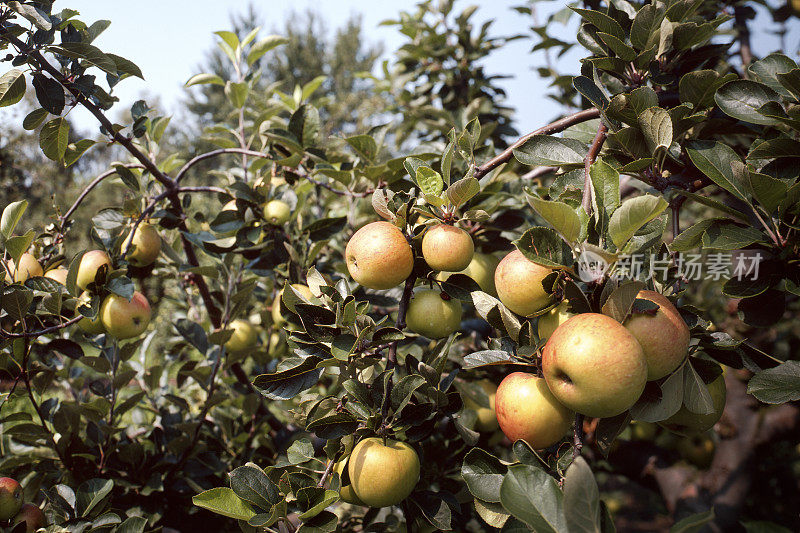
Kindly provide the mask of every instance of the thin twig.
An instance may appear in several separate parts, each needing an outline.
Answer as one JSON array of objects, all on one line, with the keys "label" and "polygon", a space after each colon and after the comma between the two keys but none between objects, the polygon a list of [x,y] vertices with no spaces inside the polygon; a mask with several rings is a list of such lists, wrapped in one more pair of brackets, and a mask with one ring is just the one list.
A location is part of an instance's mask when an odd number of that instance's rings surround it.
[{"label": "thin twig", "polygon": [[742,74],[745,79],[749,79],[748,67],[752,62],[752,53],[750,41],[750,31],[747,23],[747,19],[744,6],[736,6],[734,9],[735,20],[734,25],[737,31],[740,45],[739,53],[742,63]]},{"label": "thin twig", "polygon": [[195,165],[204,160],[226,154],[238,154],[260,158],[269,159],[272,157],[268,154],[247,149],[237,148],[227,148],[225,149],[219,149],[196,156],[185,164],[183,166],[176,175],[175,180],[178,184],[185,177],[187,172]]},{"label": "thin twig", "polygon": [[[64,225],[71,215],[79,206],[88,194],[100,183],[107,178],[119,172],[115,169],[111,169],[104,172],[98,176],[87,185],[72,205],[59,220],[61,229],[63,232]],[[144,168],[144,165],[132,163],[121,165],[127,168]]]},{"label": "thin twig", "polygon": [[333,467],[335,463],[333,460],[328,460],[325,470],[320,480],[317,485],[317,487],[323,487],[327,479],[330,475],[332,471]]},{"label": "thin twig", "polygon": [[575,423],[573,435],[573,460],[580,456],[581,454],[583,443],[583,427],[584,415],[580,414],[576,414],[575,419]]},{"label": "thin twig", "polygon": [[8,332],[4,330],[0,329],[0,337],[7,338],[34,338],[60,330],[65,328],[80,321],[83,317],[82,315],[78,315],[65,322],[36,331],[17,333]]},{"label": "thin twig", "polygon": [[607,136],[608,129],[606,125],[601,122],[596,135],[584,160],[585,172],[585,179],[581,205],[587,214],[592,214],[592,185],[590,171],[592,165],[596,160]]}]

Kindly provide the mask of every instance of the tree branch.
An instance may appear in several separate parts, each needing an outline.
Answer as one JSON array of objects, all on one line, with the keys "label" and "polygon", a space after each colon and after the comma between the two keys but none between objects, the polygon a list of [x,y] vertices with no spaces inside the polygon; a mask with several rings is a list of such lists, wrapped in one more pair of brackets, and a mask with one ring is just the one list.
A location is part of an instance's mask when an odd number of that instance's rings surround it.
[{"label": "tree branch", "polygon": [[180,183],[182,179],[184,179],[188,171],[195,165],[204,160],[226,154],[240,154],[246,156],[250,156],[258,158],[271,159],[271,155],[264,153],[247,149],[237,148],[227,148],[225,149],[220,149],[198,155],[183,165],[176,175],[175,179],[176,183]]},{"label": "tree branch", "polygon": [[585,174],[585,178],[581,204],[585,212],[590,215],[592,214],[592,185],[590,173],[591,166],[596,160],[601,150],[607,135],[608,129],[606,125],[601,122],[598,128],[597,133],[584,160]]},{"label": "tree branch", "polygon": [[[112,176],[118,173],[116,169],[111,169],[98,176],[87,185],[72,205],[63,216],[60,217],[60,228],[63,233],[64,225],[71,215],[79,206],[88,194],[100,183],[107,178]],[[127,168],[145,168],[142,164],[127,164],[121,165]]]},{"label": "tree branch", "polygon": [[747,22],[747,18],[743,6],[739,5],[734,8],[734,14],[735,18],[734,25],[737,31],[740,45],[739,53],[742,63],[742,74],[745,79],[749,79],[748,67],[752,62],[752,54],[750,40],[750,31]]}]

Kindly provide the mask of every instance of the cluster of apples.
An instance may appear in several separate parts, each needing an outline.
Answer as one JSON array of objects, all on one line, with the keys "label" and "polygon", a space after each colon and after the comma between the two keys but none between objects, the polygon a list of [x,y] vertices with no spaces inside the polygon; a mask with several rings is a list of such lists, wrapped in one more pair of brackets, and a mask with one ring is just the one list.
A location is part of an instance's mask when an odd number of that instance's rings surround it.
[{"label": "cluster of apples", "polygon": [[47,522],[44,514],[40,508],[32,504],[23,502],[23,491],[21,486],[17,481],[12,478],[6,477],[0,478],[0,523],[7,522],[13,527],[25,522],[25,529],[26,533],[32,533],[46,526]]},{"label": "cluster of apples", "polygon": [[[125,339],[137,337],[145,331],[151,319],[151,309],[148,301],[142,293],[135,291],[130,300],[115,294],[110,294],[104,298],[98,314],[94,319],[84,318],[77,322],[78,327],[87,334],[96,335],[104,332],[116,339]],[[155,227],[147,223],[141,223],[122,245],[123,250],[131,245],[125,260],[134,267],[143,267],[151,265],[160,253],[161,239]],[[76,284],[83,292],[78,300],[82,303],[88,303],[91,298],[90,289],[101,269],[109,270],[113,268],[112,260],[107,253],[101,250],[90,250],[82,256],[77,273]],[[22,283],[32,277],[43,276],[66,286],[68,270],[61,265],[44,272],[40,263],[32,254],[25,252],[16,264],[9,259],[8,268],[15,282]]]}]

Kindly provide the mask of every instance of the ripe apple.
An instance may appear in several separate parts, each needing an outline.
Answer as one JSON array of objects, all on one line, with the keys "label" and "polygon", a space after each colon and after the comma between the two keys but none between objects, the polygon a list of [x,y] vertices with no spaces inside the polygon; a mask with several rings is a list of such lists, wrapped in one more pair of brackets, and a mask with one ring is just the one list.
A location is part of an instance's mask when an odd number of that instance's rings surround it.
[{"label": "ripe apple", "polygon": [[116,294],[112,294],[106,297],[101,306],[99,315],[103,325],[108,334],[117,339],[125,339],[139,336],[146,330],[151,318],[151,308],[146,298],[140,292],[135,291],[130,301]]},{"label": "ripe apple", "polygon": [[26,526],[25,533],[33,533],[42,528],[46,527],[47,523],[46,517],[40,508],[32,504],[24,504],[18,513],[14,518],[12,526],[15,526],[24,521]]},{"label": "ripe apple", "polygon": [[707,434],[704,434],[696,436],[690,437],[680,439],[676,446],[676,449],[683,459],[700,469],[707,469],[711,464],[714,456],[715,448],[715,444],[712,438]]},{"label": "ripe apple", "polygon": [[475,427],[478,431],[487,432],[495,431],[498,427],[498,421],[495,413],[497,385],[486,379],[478,381],[478,385],[482,388],[489,398],[490,408],[483,407],[474,401],[465,397],[464,402],[465,406],[476,411],[477,417]]},{"label": "ripe apple", "polygon": [[470,235],[462,229],[448,224],[438,224],[426,230],[422,243],[422,251],[424,259],[431,268],[436,271],[457,272],[467,268],[473,258],[474,250],[474,244]]},{"label": "ripe apple", "polygon": [[384,507],[394,505],[405,499],[413,490],[419,479],[420,469],[419,457],[414,449],[406,443],[386,438],[386,445],[382,438],[372,437],[361,440],[354,448],[347,465],[349,477],[356,495],[369,507]]},{"label": "ripe apple", "polygon": [[104,266],[109,270],[113,268],[111,260],[106,252],[99,250],[93,250],[87,252],[82,256],[78,271],[77,280],[77,284],[80,289],[86,290],[89,285],[94,282],[99,269]]},{"label": "ripe apple", "polygon": [[19,283],[23,283],[29,278],[43,275],[43,270],[40,264],[32,254],[25,252],[19,257],[19,267],[18,270],[13,260],[9,260],[7,263],[9,272],[13,277],[14,282]]},{"label": "ripe apple", "polygon": [[462,307],[459,300],[449,298],[443,293],[437,290],[423,289],[415,293],[410,300],[406,316],[407,327],[412,331],[431,339],[437,339],[446,337],[458,330],[461,322],[462,312]]},{"label": "ripe apple", "polygon": [[126,257],[127,261],[132,265],[136,267],[144,267],[153,263],[159,255],[161,248],[161,239],[156,228],[148,223],[142,222],[133,234],[129,235],[122,247],[123,252],[127,247],[129,242],[132,242],[131,248]]},{"label": "ripe apple", "polygon": [[661,425],[676,434],[687,436],[693,436],[711,429],[721,417],[725,407],[727,390],[725,385],[724,376],[720,374],[718,377],[708,384],[709,393],[711,394],[713,406],[713,412],[709,414],[698,414],[691,411],[683,404],[678,412],[669,418],[659,423]]},{"label": "ripe apple", "polygon": [[632,314],[624,323],[625,328],[638,340],[644,352],[648,368],[648,381],[656,380],[668,375],[678,368],[687,355],[690,339],[689,329],[678,311],[673,305],[668,298],[654,291],[643,290],[638,293],[637,298],[650,301],[660,306],[655,314]]},{"label": "ripe apple", "polygon": [[413,252],[404,235],[397,227],[387,221],[379,221],[367,224],[356,232],[347,244],[345,252],[346,263],[351,277],[362,286],[378,290],[388,289],[396,286],[403,282],[412,273],[414,262]]},{"label": "ripe apple", "polygon": [[18,513],[23,503],[23,495],[21,485],[14,479],[7,477],[2,477],[0,480],[0,522],[5,521],[10,519]]},{"label": "ripe apple", "polygon": [[544,308],[550,304],[553,296],[546,291],[541,281],[554,270],[530,261],[518,250],[514,250],[505,256],[500,262],[495,272],[495,283],[499,299],[507,308],[518,315],[529,316]]},{"label": "ripe apple", "polygon": [[289,205],[282,201],[278,200],[272,200],[267,202],[263,210],[264,217],[270,224],[278,226],[287,222],[291,214],[291,209]]},{"label": "ripe apple", "polygon": [[[94,319],[92,319],[85,317],[77,322],[77,326],[85,333],[91,335],[97,335],[106,332],[100,317],[100,311]],[[82,305],[89,305],[91,297],[88,292],[83,292],[79,299],[78,308]]]},{"label": "ripe apple", "polygon": [[548,340],[543,349],[542,366],[543,373],[549,387],[556,399],[569,408],[583,415],[600,418],[616,416],[630,408],[639,398],[645,386],[647,375],[647,366],[643,351],[635,337],[623,326],[612,318],[598,313],[585,313],[574,316],[558,327]]},{"label": "ripe apple", "polygon": [[[283,289],[280,288],[272,305],[271,311],[273,322],[276,326],[280,326],[286,322],[286,321],[281,312],[281,300],[283,293]],[[302,284],[292,284],[291,286],[309,301],[313,301],[314,296],[309,287]]]},{"label": "ripe apple", "polygon": [[366,505],[358,496],[355,492],[351,483],[347,470],[347,466],[349,457],[344,457],[337,462],[334,467],[334,471],[339,474],[341,486],[339,492],[340,498],[344,501],[353,505],[366,506]]},{"label": "ripe apple", "polygon": [[496,268],[500,261],[495,255],[475,252],[472,259],[466,268],[457,272],[441,272],[437,275],[437,279],[441,281],[445,281],[453,274],[463,274],[471,278],[478,284],[482,291],[496,297],[497,295],[494,278]]},{"label": "ripe apple", "polygon": [[242,319],[236,319],[229,324],[228,329],[233,329],[233,334],[224,345],[227,350],[233,353],[242,352],[255,346],[258,339],[258,334],[256,329],[249,321]]},{"label": "ripe apple", "polygon": [[68,271],[66,268],[60,266],[44,273],[44,277],[54,280],[62,285],[66,286],[66,282]]},{"label": "ripe apple", "polygon": [[534,449],[546,448],[560,441],[571,428],[575,414],[558,401],[551,392],[545,380],[533,374],[521,372],[514,372],[505,377],[497,389],[495,407],[500,428],[512,442],[521,439],[525,441]]},{"label": "ripe apple", "polygon": [[542,340],[549,338],[556,329],[574,315],[568,311],[569,303],[565,300],[547,313],[539,317],[537,328],[539,338]]}]

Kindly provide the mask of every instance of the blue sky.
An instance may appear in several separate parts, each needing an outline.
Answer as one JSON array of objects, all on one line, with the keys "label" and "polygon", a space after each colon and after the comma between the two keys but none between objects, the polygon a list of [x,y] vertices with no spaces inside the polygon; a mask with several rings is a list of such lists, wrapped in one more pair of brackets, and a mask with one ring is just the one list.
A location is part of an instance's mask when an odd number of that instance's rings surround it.
[{"label": "blue sky", "polygon": [[[229,13],[243,11],[251,0],[195,0],[188,2],[173,0],[138,0],[134,2],[110,2],[98,0],[58,0],[56,8],[71,7],[81,12],[81,19],[88,23],[98,19],[110,19],[112,23],[95,44],[105,51],[116,53],[138,63],[147,81],[126,79],[115,91],[121,102],[119,108],[125,108],[142,95],[157,95],[166,113],[178,113],[183,93],[182,85],[192,74],[196,73],[205,53],[213,46],[215,37],[211,32],[229,28]],[[312,8],[320,12],[331,29],[343,24],[351,14],[362,13],[365,34],[368,41],[384,43],[387,54],[403,43],[403,38],[394,27],[378,26],[381,21],[394,16],[401,10],[413,10],[417,0],[262,0],[253,2],[262,14],[264,35],[282,27],[288,13]],[[543,97],[546,87],[531,68],[544,62],[542,54],[530,55],[531,40],[518,40],[487,59],[487,73],[513,74],[515,78],[503,81],[509,97],[509,103],[517,109],[517,127],[521,132],[534,129],[559,113],[557,106]],[[456,10],[474,4],[480,7],[473,20],[495,19],[493,35],[525,34],[531,19],[511,10],[513,6],[523,4],[525,0],[457,0]],[[761,14],[755,26],[753,47],[756,55],[763,55],[780,47],[778,38],[765,32],[767,17]],[[800,36],[800,23],[795,19],[791,24],[786,53],[796,60]],[[87,113],[75,110],[72,116],[79,126],[96,131],[95,123]],[[579,50],[564,59],[565,71],[578,71]],[[542,9],[552,10],[565,4],[544,1]],[[574,28],[563,28],[564,35],[574,35]]]}]

